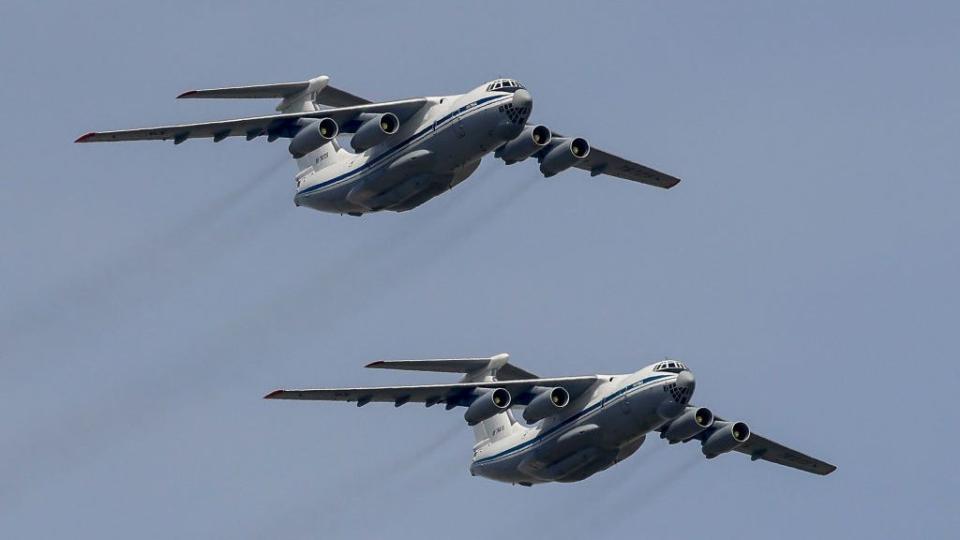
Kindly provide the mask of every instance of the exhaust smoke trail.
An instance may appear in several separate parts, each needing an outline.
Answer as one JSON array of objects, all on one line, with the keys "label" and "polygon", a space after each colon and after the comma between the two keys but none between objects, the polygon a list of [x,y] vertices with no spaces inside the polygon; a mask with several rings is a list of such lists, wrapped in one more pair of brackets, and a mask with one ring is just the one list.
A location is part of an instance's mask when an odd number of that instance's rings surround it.
[{"label": "exhaust smoke trail", "polygon": [[[194,212],[185,220],[151,240],[137,245],[84,276],[71,276],[66,283],[28,305],[10,309],[6,319],[0,327],[0,344],[9,351],[17,339],[32,338],[37,334],[57,328],[71,318],[85,319],[90,313],[107,307],[112,299],[110,295],[145,277],[172,256],[187,249],[191,241],[195,242],[215,224],[225,218],[237,205],[256,193],[255,188],[266,184],[265,180],[273,177],[287,160],[285,155],[283,160],[276,160],[225,192],[218,199]],[[264,215],[260,212],[258,221],[242,220],[247,224],[260,224]]]},{"label": "exhaust smoke trail", "polygon": [[[440,451],[450,449],[450,443],[458,433],[464,431],[464,426],[457,423],[435,437],[424,440],[412,440],[408,450],[375,467],[364,470],[358,475],[350,476],[332,484],[325,482],[320,474],[314,480],[305,481],[304,485],[323,486],[313,491],[305,493],[294,507],[287,507],[259,527],[255,538],[282,536],[300,537],[317,530],[324,530],[331,534],[351,528],[344,518],[350,516],[351,507],[356,508],[362,507],[365,495],[372,492],[390,491],[398,488],[405,493],[429,489],[433,486],[425,484],[420,476],[409,477],[425,465],[432,462]],[[401,495],[393,498],[396,510],[411,502]],[[329,500],[330,493],[337,494],[337,499]]]},{"label": "exhaust smoke trail", "polygon": [[288,156],[284,155],[279,159],[271,160],[268,164],[257,170],[246,180],[233,186],[229,190],[222,192],[221,196],[205,207],[195,212],[186,220],[164,234],[156,242],[170,251],[181,247],[185,239],[192,238],[194,234],[204,232],[217,222],[227,216],[228,212],[237,207],[241,203],[250,199],[256,188],[267,185],[266,182],[279,172],[281,167],[289,161]]},{"label": "exhaust smoke trail", "polygon": [[[150,417],[177,400],[221,376],[230,368],[229,376],[242,376],[262,367],[262,359],[239,366],[234,363],[235,355],[226,350],[224,345],[249,338],[251,328],[264,327],[268,322],[289,321],[294,325],[304,322],[295,315],[307,308],[313,309],[316,305],[314,298],[297,287],[284,294],[272,295],[259,308],[251,310],[205,335],[206,345],[195,343],[175,357],[182,359],[144,374],[135,380],[121,381],[115,389],[95,398],[94,402],[64,416],[53,429],[47,429],[38,437],[20,437],[18,445],[23,448],[23,458],[47,453],[50,460],[60,458],[75,466],[77,459],[73,450],[57,442],[66,439],[98,441],[84,447],[95,455],[105,448],[99,442],[118,438],[117,427],[127,430],[147,422]],[[327,264],[312,276],[312,281],[337,284],[336,288],[326,292],[322,312],[308,319],[314,336],[321,332],[328,335],[388,293],[409,271],[393,276],[388,283],[375,279],[377,274],[387,270],[398,254],[434,230],[434,225],[459,206],[465,199],[445,205],[443,211],[430,214],[428,220],[406,220],[383,236],[366,239],[338,262]],[[216,220],[201,214],[165,236],[173,241],[187,230],[205,229]],[[244,194],[245,183],[218,207],[226,210]],[[118,403],[123,403],[124,418],[119,420],[113,412]],[[189,384],[182,384],[182,373],[190,371]],[[7,477],[11,480],[21,476],[12,471]],[[262,358],[270,358],[265,349]],[[276,170],[280,162],[267,171]],[[351,308],[340,309],[341,303]],[[327,309],[328,304],[338,309]],[[139,419],[130,423],[130,417]]]},{"label": "exhaust smoke trail", "polygon": [[447,243],[460,242],[470,237],[479,230],[482,223],[492,221],[521,201],[522,197],[535,186],[537,180],[531,181],[523,180],[513,185],[483,207],[482,211],[474,214],[455,226],[447,236]]},{"label": "exhaust smoke trail", "polygon": [[705,458],[698,453],[682,461],[667,469],[657,469],[652,476],[647,479],[640,479],[625,493],[609,501],[594,514],[590,530],[595,531],[606,529],[606,533],[599,535],[604,537],[616,534],[618,526],[627,518],[634,515],[639,510],[645,509],[670,492],[695,468],[704,462]]},{"label": "exhaust smoke trail", "polygon": [[432,269],[439,260],[444,258],[482,229],[483,225],[491,222],[502,213],[521,201],[523,195],[533,188],[535,182],[520,182],[506,190],[491,201],[486,202],[462,218],[458,215],[452,218],[453,223],[445,226],[441,221],[446,215],[453,212],[467,197],[462,197],[431,218],[428,223],[416,223],[409,227],[401,227],[371,247],[363,246],[345,261],[355,268],[368,272],[372,268],[368,259],[375,258],[374,263],[390,264],[397,254],[418,247],[429,246],[429,251],[418,258],[418,267],[407,265],[389,269],[391,279],[387,282],[375,280],[367,280],[379,286],[361,288],[361,304],[365,304],[364,298],[379,297],[408,279],[413,272]]},{"label": "exhaust smoke trail", "polygon": [[[656,466],[656,462],[653,458],[666,448],[667,444],[655,444],[661,441],[652,441],[655,432],[647,435],[647,440],[638,452],[617,464],[612,468],[599,474],[606,476],[609,475],[613,477],[605,489],[602,497],[594,502],[600,502],[608,498],[617,497],[619,489],[642,474],[644,468]],[[643,451],[646,446],[653,446],[645,452]]]},{"label": "exhaust smoke trail", "polygon": [[[108,398],[98,398],[93,407],[95,422],[78,422],[72,413],[38,441],[20,440],[30,454],[39,448],[53,460],[60,456],[75,465],[77,461],[70,450],[57,443],[70,433],[78,439],[102,441],[117,438],[116,427],[122,423],[126,427],[144,424],[149,417],[185,395],[215,379],[229,366],[233,377],[260,368],[265,360],[257,360],[245,365],[232,364],[234,356],[223,350],[223,344],[249,336],[250,328],[261,327],[267,322],[288,320],[295,324],[304,322],[291,315],[317,303],[298,286],[290,294],[274,295],[260,309],[253,309],[205,337],[216,336],[205,350],[177,356],[185,359],[146,375],[137,381],[127,381],[113,392],[107,392]],[[324,292],[326,304],[338,307],[308,318],[315,338],[319,328],[329,334],[402,284],[415,269],[406,264],[398,268],[391,267],[397,255],[426,240],[438,230],[445,237],[439,242],[432,242],[425,266],[429,269],[432,260],[444,256],[454,244],[458,244],[478,230],[479,226],[513,205],[520,196],[532,188],[533,182],[525,182],[514,186],[450,229],[436,226],[466,202],[467,196],[446,202],[443,208],[424,219],[408,220],[389,230],[389,234],[362,243],[337,263],[327,265],[311,280],[320,283],[337,283],[336,289]],[[218,220],[213,216],[207,217],[201,213],[164,236],[170,243],[170,250],[181,246],[175,241],[188,231],[206,230]],[[252,181],[243,184],[212,208],[211,214],[222,214],[242,199]],[[125,417],[119,420],[111,412],[118,403],[123,403]],[[181,384],[182,372],[189,367],[191,384]],[[457,431],[451,429],[433,447],[438,447]],[[472,180],[480,180],[490,175],[493,169],[488,169]],[[375,279],[386,271],[390,272],[390,280]],[[266,173],[273,173],[285,160],[272,166]],[[349,305],[349,309],[340,309],[339,304]],[[103,432],[111,432],[111,437],[102,437]],[[95,445],[94,450],[98,452],[104,449]],[[258,179],[264,172],[259,172],[253,177]],[[134,422],[127,421],[132,417],[140,419]]]},{"label": "exhaust smoke trail", "polygon": [[[410,440],[404,448],[399,449],[403,454],[397,455],[393,455],[389,461],[382,464],[378,467],[365,472],[361,477],[369,482],[383,482],[387,483],[416,471],[416,469],[432,460],[442,450],[450,450],[449,444],[460,433],[465,432],[465,426],[458,422],[444,430],[434,437],[424,440]],[[394,447],[394,454],[398,449]]]}]

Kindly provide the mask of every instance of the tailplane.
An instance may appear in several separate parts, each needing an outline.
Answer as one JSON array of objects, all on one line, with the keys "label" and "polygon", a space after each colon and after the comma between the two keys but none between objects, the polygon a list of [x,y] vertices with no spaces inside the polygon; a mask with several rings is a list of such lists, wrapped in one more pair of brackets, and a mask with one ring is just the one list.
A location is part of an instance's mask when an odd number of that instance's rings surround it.
[{"label": "tailplane", "polygon": [[[281,99],[280,103],[276,106],[276,110],[284,114],[295,113],[310,113],[322,110],[320,106],[337,107],[346,107],[370,104],[370,101],[329,85],[330,77],[323,75],[304,81],[192,90],[179,94],[178,99]],[[336,138],[338,128],[334,122],[334,134],[324,137],[329,142],[320,146],[311,145],[301,153],[292,145],[296,142],[296,138],[292,141],[290,149],[297,162],[299,172],[298,180],[309,172],[315,171],[347,158],[352,155],[341,147]],[[320,126],[319,120],[311,118],[303,118],[296,121],[302,129],[311,125]]]},{"label": "tailplane", "polygon": [[329,76],[319,76],[306,81],[278,83],[194,90],[187,91],[179,95],[178,99],[195,99],[199,98],[218,99],[261,99],[270,98],[281,99],[275,110],[285,113],[311,112],[319,110],[318,105],[341,107],[370,104],[370,101],[329,85]]},{"label": "tailplane", "polygon": [[471,382],[482,381],[488,376],[493,377],[497,380],[515,380],[536,379],[538,376],[509,363],[510,358],[509,354],[503,353],[490,357],[419,360],[378,361],[367,364],[368,368],[455,373],[464,373],[463,382]]}]

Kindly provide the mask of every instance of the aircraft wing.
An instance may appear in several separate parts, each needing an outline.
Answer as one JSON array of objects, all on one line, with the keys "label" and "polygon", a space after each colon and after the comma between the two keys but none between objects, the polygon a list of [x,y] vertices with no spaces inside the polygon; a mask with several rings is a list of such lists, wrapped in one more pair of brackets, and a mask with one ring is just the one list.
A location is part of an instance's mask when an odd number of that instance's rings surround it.
[{"label": "aircraft wing", "polygon": [[[302,81],[298,82],[280,83],[194,90],[185,91],[176,97],[180,99],[195,99],[199,98],[232,99],[283,98],[295,95],[306,90],[310,87],[311,81]],[[329,85],[324,85],[315,97],[314,101],[320,104],[336,107],[342,107],[367,104],[372,102],[366,99]]]},{"label": "aircraft wing", "polygon": [[474,390],[486,388],[504,388],[512,394],[514,404],[527,404],[534,394],[529,391],[536,387],[563,387],[574,397],[579,396],[599,380],[597,376],[587,376],[498,381],[400,386],[320,389],[276,390],[266,395],[264,399],[290,399],[356,402],[360,407],[370,402],[393,402],[396,407],[409,402],[425,403],[428,407],[443,402],[450,408],[460,405],[469,405]]},{"label": "aircraft wing", "polygon": [[411,99],[327,109],[316,111],[270,115],[218,121],[88,133],[74,141],[79,143],[148,140],[165,140],[172,139],[176,144],[191,138],[213,138],[215,142],[231,136],[244,136],[249,140],[264,135],[275,137],[292,137],[298,129],[297,120],[305,118],[333,118],[340,126],[341,132],[350,133],[360,124],[354,121],[362,114],[391,112],[397,115],[401,122],[407,120],[427,102],[424,97]]},{"label": "aircraft wing", "polygon": [[[835,466],[780,444],[751,431],[749,439],[734,450],[750,456],[753,461],[760,459],[814,474],[823,475],[829,474],[835,470]],[[703,441],[706,436],[707,432],[702,432],[693,438]],[[725,421],[724,419],[716,417],[716,421]]]},{"label": "aircraft wing", "polygon": [[[667,189],[671,188],[679,183],[681,179],[646,166],[620,157],[602,150],[591,145],[589,154],[583,159],[577,162],[572,166],[590,172],[592,177],[603,174]],[[536,154],[539,162],[553,146],[569,138],[554,132],[552,143]]]},{"label": "aircraft wing", "polygon": [[679,183],[680,179],[670,175],[592,147],[587,157],[577,162],[574,167],[591,172],[591,176],[596,176],[600,174],[604,174],[663,188],[668,189]]},{"label": "aircraft wing", "polygon": [[736,449],[739,452],[750,455],[752,460],[760,459],[781,465],[820,475],[827,475],[835,470],[836,466],[817,459],[782,445],[752,432],[750,436],[746,442]]}]

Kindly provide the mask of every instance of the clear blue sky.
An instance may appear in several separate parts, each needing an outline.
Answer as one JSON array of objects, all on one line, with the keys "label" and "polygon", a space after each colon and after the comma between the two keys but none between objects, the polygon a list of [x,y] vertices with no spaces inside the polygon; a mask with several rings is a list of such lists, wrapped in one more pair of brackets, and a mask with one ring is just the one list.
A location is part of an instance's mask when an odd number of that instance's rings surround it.
[{"label": "clear blue sky", "polygon": [[[953,2],[684,2],[600,4],[426,2],[421,4],[189,2],[6,2],[0,5],[0,99],[2,110],[0,229],[0,538],[217,537],[485,538],[593,532],[597,538],[637,537],[946,537],[960,529],[956,412],[960,255],[960,11]],[[500,75],[518,78],[532,90],[535,120],[685,178],[670,192],[572,171],[544,181],[532,162],[506,167],[490,158],[470,181],[413,213],[347,218],[293,207],[293,166],[280,142],[71,144],[81,132],[270,112],[273,102],[178,102],[172,97],[189,88],[304,79],[328,73],[334,84],[374,100],[457,93]],[[839,464],[838,472],[824,479],[732,455],[705,462],[694,445],[668,447],[654,437],[633,458],[581,484],[519,488],[469,477],[471,436],[459,413],[430,409],[261,401],[273,387],[441,382],[444,376],[366,371],[361,365],[373,359],[493,354],[504,350],[522,367],[543,375],[632,371],[667,354],[685,360],[698,375],[697,402],[750,423],[754,430]]]}]

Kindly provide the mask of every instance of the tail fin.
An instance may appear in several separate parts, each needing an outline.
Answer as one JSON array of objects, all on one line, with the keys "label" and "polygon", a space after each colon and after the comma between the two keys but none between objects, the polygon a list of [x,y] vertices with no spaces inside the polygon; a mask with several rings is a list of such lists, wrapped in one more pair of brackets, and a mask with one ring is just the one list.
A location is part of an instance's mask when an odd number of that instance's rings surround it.
[{"label": "tail fin", "polygon": [[503,353],[491,357],[477,358],[384,361],[378,361],[367,364],[367,368],[458,373],[464,373],[463,382],[469,382],[479,381],[488,376],[494,377],[498,380],[511,380],[534,379],[539,377],[509,363],[510,355]]},{"label": "tail fin", "polygon": [[179,95],[178,99],[214,98],[231,99],[251,99],[278,98],[283,101],[275,108],[282,113],[309,112],[318,110],[317,104],[339,107],[368,104],[370,101],[328,85],[329,76],[319,76],[305,81],[218,88],[187,91]]}]

